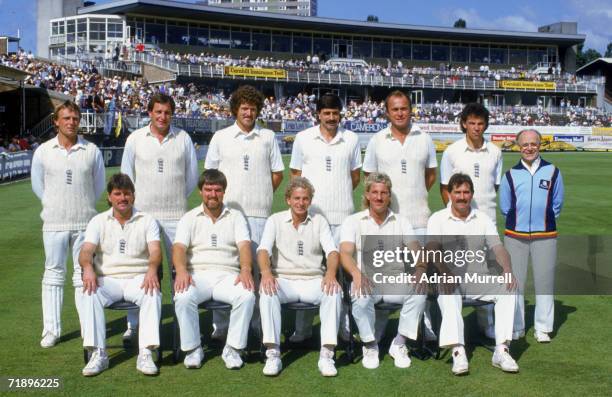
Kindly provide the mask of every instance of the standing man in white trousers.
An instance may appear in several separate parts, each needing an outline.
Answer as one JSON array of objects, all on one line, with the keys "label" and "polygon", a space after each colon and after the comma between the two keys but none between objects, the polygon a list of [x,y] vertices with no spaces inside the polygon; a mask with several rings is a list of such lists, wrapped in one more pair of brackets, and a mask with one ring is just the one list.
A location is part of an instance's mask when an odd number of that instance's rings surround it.
[{"label": "standing man in white trousers", "polygon": [[110,179],[107,187],[108,199],[111,209],[96,216],[89,222],[79,260],[83,273],[84,292],[82,303],[83,346],[91,351],[90,360],[81,373],[85,376],[94,376],[108,368],[109,361],[106,351],[106,325],[104,308],[117,301],[123,300],[135,303],[140,307],[139,336],[139,352],[136,369],[146,375],[154,375],[159,372],[152,358],[152,350],[160,346],[159,327],[161,312],[161,298],[158,271],[161,261],[161,249],[159,228],[156,220],[151,216],[134,208],[134,186],[128,175],[115,173]]},{"label": "standing man in white trousers", "polygon": [[32,162],[31,177],[32,189],[42,203],[43,239],[45,254],[45,269],[42,282],[42,297],[43,325],[41,345],[45,349],[54,346],[61,336],[61,314],[68,248],[72,253],[74,269],[73,282],[77,312],[80,312],[80,299],[82,292],[81,269],[78,264],[79,251],[83,242],[85,228],[90,219],[96,215],[95,204],[104,189],[105,177],[104,162],[99,149],[94,144],[87,141],[77,135],[81,116],[78,106],[74,102],[67,101],[56,108],[53,118],[57,133],[56,137],[44,143],[35,151]]}]

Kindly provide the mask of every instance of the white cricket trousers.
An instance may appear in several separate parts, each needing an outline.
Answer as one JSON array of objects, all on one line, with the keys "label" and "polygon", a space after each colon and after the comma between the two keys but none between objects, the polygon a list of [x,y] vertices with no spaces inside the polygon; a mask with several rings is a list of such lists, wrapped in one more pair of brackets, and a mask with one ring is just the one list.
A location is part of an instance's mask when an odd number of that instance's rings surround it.
[{"label": "white cricket trousers", "polygon": [[43,240],[45,255],[45,268],[42,281],[42,297],[43,327],[42,336],[49,333],[59,337],[61,333],[61,312],[63,304],[63,290],[67,269],[67,260],[68,250],[71,250],[73,261],[73,275],[72,279],[75,290],[75,305],[80,318],[80,305],[82,290],[81,266],[77,262],[84,239],[84,231],[75,231],[43,232]]},{"label": "white cricket trousers", "polygon": [[106,348],[106,325],[104,308],[115,302],[122,300],[135,303],[139,306],[139,348],[157,348],[160,342],[159,331],[161,312],[161,293],[158,291],[146,293],[141,287],[145,274],[130,278],[98,277],[98,289],[93,294],[83,293],[82,301],[83,347],[88,348]]},{"label": "white cricket trousers", "polygon": [[383,331],[380,324],[386,325],[388,314],[387,310],[382,317],[376,315],[375,304],[382,302],[398,304],[402,305],[399,318],[398,333],[405,337],[415,340],[417,339],[420,321],[425,307],[427,296],[420,294],[412,294],[408,295],[382,295],[352,296],[352,313],[356,324],[359,331],[360,339],[365,343],[371,342],[377,340],[381,337]]},{"label": "white cricket trousers", "polygon": [[192,274],[192,278],[195,285],[191,285],[187,290],[174,295],[175,310],[180,329],[181,349],[185,351],[190,351],[201,345],[200,338],[200,329],[198,305],[205,301],[211,300],[227,303],[232,305],[229,322],[226,344],[236,349],[243,349],[247,346],[248,330],[256,299],[254,293],[244,288],[241,283],[234,285],[238,273],[226,271],[206,270],[208,271],[197,271]]},{"label": "white cricket trousers", "polygon": [[[463,296],[457,292],[456,294],[442,295],[438,295],[438,303],[440,308],[442,319],[439,338],[440,347],[447,347],[465,344],[464,335],[464,323],[462,313],[462,306]],[[515,307],[518,296],[514,293],[507,294],[487,295],[468,295],[467,298],[480,300],[494,303],[494,313],[495,317],[494,321],[495,339],[497,345],[510,342],[513,338],[513,326]]]},{"label": "white cricket trousers", "polygon": [[515,316],[514,331],[517,336],[522,336],[525,332],[524,288],[527,278],[529,258],[531,258],[536,299],[534,318],[534,326],[535,330],[548,333],[553,331],[554,319],[554,294],[555,272],[557,256],[557,238],[552,238],[532,240],[518,239],[506,236],[504,240],[505,246],[511,257],[513,272],[519,283],[519,294]]},{"label": "white cricket trousers", "polygon": [[319,306],[321,345],[337,345],[337,337],[340,318],[341,302],[341,292],[330,295],[324,293],[321,286],[322,278],[301,280],[288,279],[277,277],[278,289],[277,293],[271,296],[261,291],[259,302],[263,335],[263,343],[267,345],[280,345],[281,321],[281,304],[296,302],[309,303]]}]

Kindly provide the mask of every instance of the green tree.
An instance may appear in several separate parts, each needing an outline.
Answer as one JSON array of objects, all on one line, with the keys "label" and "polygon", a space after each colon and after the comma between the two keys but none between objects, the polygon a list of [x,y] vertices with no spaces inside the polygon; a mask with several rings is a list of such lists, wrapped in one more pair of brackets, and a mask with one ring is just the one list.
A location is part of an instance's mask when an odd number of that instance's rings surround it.
[{"label": "green tree", "polygon": [[465,20],[461,18],[459,18],[459,19],[455,21],[453,27],[458,28],[466,28],[467,24]]},{"label": "green tree", "polygon": [[604,56],[607,57],[612,57],[612,42],[610,42],[607,46],[607,48]]},{"label": "green tree", "polygon": [[576,67],[579,68],[598,58],[602,57],[601,53],[594,49],[590,49],[590,48],[583,52],[583,44],[578,45],[576,60]]},{"label": "green tree", "polygon": [[374,15],[368,15],[367,18],[366,22],[379,22],[379,20],[378,16]]}]

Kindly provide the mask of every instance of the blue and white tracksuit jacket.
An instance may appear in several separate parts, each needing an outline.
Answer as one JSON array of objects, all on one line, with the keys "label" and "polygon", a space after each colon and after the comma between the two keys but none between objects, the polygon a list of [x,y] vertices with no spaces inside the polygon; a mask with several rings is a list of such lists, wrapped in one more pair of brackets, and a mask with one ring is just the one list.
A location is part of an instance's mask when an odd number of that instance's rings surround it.
[{"label": "blue and white tracksuit jacket", "polygon": [[525,239],[552,238],[557,236],[556,219],[560,214],[562,208],[564,196],[564,188],[561,174],[558,168],[544,159],[540,159],[540,164],[533,176],[524,166],[521,161],[505,173],[501,181],[499,202],[502,214],[506,217],[505,235],[516,238]]}]

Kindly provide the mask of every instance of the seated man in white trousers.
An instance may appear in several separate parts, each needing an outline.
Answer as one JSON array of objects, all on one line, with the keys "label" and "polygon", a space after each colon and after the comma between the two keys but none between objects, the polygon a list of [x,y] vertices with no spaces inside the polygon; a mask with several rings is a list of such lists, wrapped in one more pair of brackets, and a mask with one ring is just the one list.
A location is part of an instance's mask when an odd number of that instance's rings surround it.
[{"label": "seated man in white trousers", "polygon": [[[267,358],[263,373],[268,376],[278,375],[282,368],[280,356],[281,304],[292,302],[301,302],[321,305],[319,310],[321,325],[321,348],[318,366],[320,373],[324,376],[336,376],[337,372],[333,360],[338,331],[341,302],[341,288],[336,278],[339,262],[339,257],[328,222],[321,214],[309,214],[308,210],[314,194],[314,188],[306,178],[296,177],[288,185],[285,192],[285,199],[291,209],[271,215],[267,220],[261,241],[257,251],[258,262],[261,273],[260,298],[260,311],[263,334],[263,342],[267,349],[266,354]],[[324,253],[326,257],[327,269],[323,268]]]},{"label": "seated man in white trousers", "polygon": [[107,186],[108,200],[112,208],[94,217],[87,226],[84,243],[78,260],[82,268],[84,292],[82,299],[81,319],[83,331],[83,346],[91,351],[91,358],[81,373],[85,376],[94,376],[108,368],[109,360],[105,350],[106,326],[104,308],[117,301],[124,300],[135,303],[140,307],[139,316],[139,353],[137,361],[137,369],[146,375],[154,375],[159,372],[152,358],[152,351],[159,346],[159,327],[161,312],[161,297],[158,271],[161,261],[161,250],[159,228],[156,220],[151,216],[134,208],[134,186],[128,175],[115,173],[110,179]]},{"label": "seated man in white trousers", "polygon": [[[367,235],[374,236],[389,236],[379,242],[395,240],[401,245],[417,252],[421,247],[410,224],[407,219],[393,212],[390,208],[392,182],[386,174],[374,172],[368,175],[365,182],[364,203],[365,210],[349,216],[342,224],[340,238],[341,265],[353,279],[351,295],[353,304],[352,312],[359,331],[360,338],[363,343],[363,357],[362,364],[365,368],[374,369],[379,366],[379,357],[378,342],[376,338],[376,318],[374,304],[381,302],[402,304],[397,334],[390,346],[389,353],[394,360],[395,367],[408,368],[411,362],[406,345],[406,338],[417,340],[420,321],[426,302],[426,295],[416,292],[413,285],[403,294],[386,294],[380,290],[372,290],[370,282],[364,274],[362,237]],[[417,266],[415,277],[419,279],[425,267],[423,262]]]},{"label": "seated man in white trousers", "polygon": [[222,203],[228,181],[223,173],[214,169],[203,171],[198,182],[203,204],[186,213],[178,223],[173,249],[173,263],[176,270],[174,303],[180,330],[181,349],[187,353],[184,362],[185,368],[200,368],[204,355],[201,345],[198,305],[208,299],[232,304],[228,332],[222,356],[227,369],[239,369],[243,364],[241,352],[247,345],[248,330],[255,303],[254,286],[252,274],[252,264],[251,243],[246,220],[240,211],[227,207]]},{"label": "seated man in white trousers", "polygon": [[[434,252],[445,248],[445,236],[449,236],[448,241],[455,241],[459,238],[466,242],[466,248],[472,258],[464,264],[457,261],[449,265],[443,263],[439,260],[435,260],[435,265],[443,276],[453,276],[461,273],[461,279],[452,279],[452,282],[438,284],[439,293],[438,302],[442,315],[442,319],[439,342],[441,347],[452,347],[453,366],[452,373],[456,375],[465,374],[470,370],[464,346],[464,324],[462,314],[462,297],[494,302],[496,348],[492,358],[492,365],[506,372],[518,372],[519,367],[509,353],[509,345],[513,336],[513,324],[516,301],[516,281],[512,271],[510,257],[500,240],[494,223],[486,213],[471,207],[474,190],[472,180],[468,175],[457,173],[451,177],[447,186],[450,198],[451,205],[433,214],[428,221],[427,233],[428,237],[427,247],[428,251]],[[474,281],[466,282],[468,274],[488,274],[485,253],[479,263],[477,259],[479,249],[486,253],[485,246],[494,253],[497,261],[502,266],[501,282],[496,278],[486,282]],[[456,280],[463,280],[462,285],[456,285]]]}]

